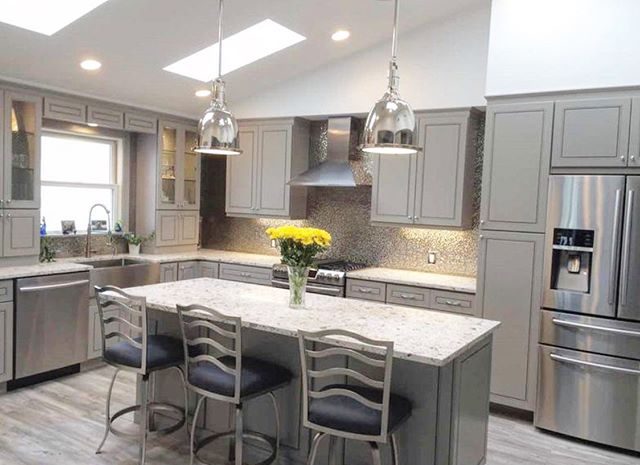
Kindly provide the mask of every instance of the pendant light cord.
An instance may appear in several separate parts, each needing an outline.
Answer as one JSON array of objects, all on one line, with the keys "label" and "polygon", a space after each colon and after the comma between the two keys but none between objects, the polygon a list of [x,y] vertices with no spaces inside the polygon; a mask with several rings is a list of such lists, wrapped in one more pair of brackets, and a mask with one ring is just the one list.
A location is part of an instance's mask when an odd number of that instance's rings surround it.
[{"label": "pendant light cord", "polygon": [[222,75],[222,51],[223,29],[223,0],[219,0],[218,23],[218,49],[219,53],[218,62],[218,79],[221,79]]},{"label": "pendant light cord", "polygon": [[399,19],[399,0],[395,0],[394,11],[394,19],[392,45],[392,61],[395,62],[397,58],[398,29]]}]

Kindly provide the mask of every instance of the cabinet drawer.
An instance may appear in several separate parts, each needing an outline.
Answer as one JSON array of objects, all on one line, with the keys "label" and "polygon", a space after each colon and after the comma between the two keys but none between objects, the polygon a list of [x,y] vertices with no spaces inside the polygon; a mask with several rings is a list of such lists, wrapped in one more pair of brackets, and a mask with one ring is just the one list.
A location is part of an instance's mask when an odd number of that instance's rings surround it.
[{"label": "cabinet drawer", "polygon": [[214,262],[200,262],[200,277],[217,278],[219,277],[219,264]]},{"label": "cabinet drawer", "polygon": [[446,291],[432,290],[431,295],[431,303],[430,308],[437,310],[441,310],[469,315],[475,315],[475,296],[470,294],[451,292]]},{"label": "cabinet drawer", "polygon": [[157,119],[151,116],[133,113],[126,113],[125,115],[124,128],[126,131],[142,133],[155,134],[157,133]]},{"label": "cabinet drawer", "polygon": [[13,300],[13,280],[8,280],[6,281],[0,281],[0,302],[9,302]]},{"label": "cabinet drawer", "polygon": [[43,117],[47,118],[69,122],[84,123],[86,122],[86,105],[79,102],[61,99],[45,98],[44,101]]},{"label": "cabinet drawer", "polygon": [[92,106],[88,106],[87,115],[87,123],[92,123],[103,127],[122,130],[124,126],[124,113],[109,109]]},{"label": "cabinet drawer", "polygon": [[386,297],[386,284],[378,282],[352,279],[348,279],[347,282],[346,297],[350,298],[354,298],[384,302]]},{"label": "cabinet drawer", "polygon": [[428,308],[430,305],[431,290],[417,287],[407,286],[392,284],[388,284],[386,292],[386,302],[396,304],[418,307],[424,308]]},{"label": "cabinet drawer", "polygon": [[223,263],[220,266],[219,273],[220,279],[263,285],[271,286],[271,277],[272,273],[271,268],[264,268]]}]

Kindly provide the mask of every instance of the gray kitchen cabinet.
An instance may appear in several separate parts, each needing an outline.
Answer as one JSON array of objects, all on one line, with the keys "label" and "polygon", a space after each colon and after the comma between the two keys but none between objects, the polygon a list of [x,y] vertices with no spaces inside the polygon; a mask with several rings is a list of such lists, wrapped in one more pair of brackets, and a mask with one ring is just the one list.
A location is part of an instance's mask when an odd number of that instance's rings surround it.
[{"label": "gray kitchen cabinet", "polygon": [[163,263],[160,267],[160,283],[169,282],[173,282],[178,280],[178,263]]},{"label": "gray kitchen cabinet", "polygon": [[87,107],[85,103],[77,101],[59,98],[45,97],[44,100],[44,108],[42,113],[45,118],[62,121],[85,124],[86,123]]},{"label": "gray kitchen cabinet", "polygon": [[171,246],[178,245],[180,232],[179,233],[180,224],[179,215],[177,211],[160,210],[156,212],[156,224],[157,228],[156,233],[156,245],[160,247],[165,246]]},{"label": "gray kitchen cabinet", "polygon": [[470,294],[441,290],[432,290],[430,306],[431,309],[444,311],[463,314],[471,316],[480,316],[475,304],[476,295]]},{"label": "gray kitchen cabinet", "polygon": [[178,280],[184,280],[195,279],[199,277],[200,273],[200,262],[196,261],[189,261],[185,262],[180,262],[178,265]]},{"label": "gray kitchen cabinet", "polygon": [[423,225],[467,228],[471,227],[474,205],[474,173],[476,150],[475,138],[477,132],[479,113],[464,111],[421,116],[418,121],[418,135],[423,151],[417,155],[417,172],[414,222]]},{"label": "gray kitchen cabinet", "polygon": [[477,304],[482,317],[487,319],[500,321],[501,325],[494,335],[491,387],[491,397],[493,402],[532,411],[535,406],[537,366],[537,343],[541,297],[541,287],[544,235],[538,234],[489,231],[481,234],[479,255]]},{"label": "gray kitchen cabinet", "polygon": [[122,130],[124,127],[124,112],[93,105],[88,105],[87,110],[87,123],[91,124],[95,124],[101,127]]},{"label": "gray kitchen cabinet", "polygon": [[385,302],[386,298],[386,283],[354,279],[348,278],[346,285],[346,298],[354,298],[364,300],[369,300],[381,302]]},{"label": "gray kitchen cabinet", "polygon": [[199,212],[182,211],[178,213],[178,228],[179,234],[178,241],[180,245],[197,245],[199,236]]},{"label": "gray kitchen cabinet", "polygon": [[124,129],[127,131],[140,133],[153,134],[157,133],[158,120],[154,116],[137,113],[126,112],[124,116]]},{"label": "gray kitchen cabinet", "polygon": [[31,256],[39,254],[40,247],[39,222],[40,210],[4,210],[3,214],[2,229],[3,256],[8,257]]},{"label": "gray kitchen cabinet", "polygon": [[487,108],[480,220],[480,228],[484,230],[496,230],[530,232],[544,232],[545,227],[548,180],[550,164],[553,106],[553,102],[540,102],[536,103],[492,104]]},{"label": "gray kitchen cabinet", "polygon": [[[89,306],[89,321],[88,348],[88,360],[90,360],[101,357],[103,352],[102,341],[102,331],[99,311],[95,299],[91,299]],[[113,331],[118,331],[127,333],[120,323],[113,322],[106,325],[106,335]],[[106,318],[113,317],[121,317],[119,309],[108,309],[104,311]],[[108,348],[121,341],[119,337],[113,337],[106,341]]]},{"label": "gray kitchen cabinet", "polygon": [[298,118],[285,120],[249,121],[240,123],[239,136],[240,148],[244,151],[240,155],[227,157],[225,212],[228,216],[257,217],[302,218],[306,217],[306,187],[292,187],[287,184],[290,179],[305,171],[308,167],[309,122]]},{"label": "gray kitchen cabinet", "polygon": [[214,262],[208,262],[204,261],[200,263],[200,277],[215,278],[217,279],[219,276],[219,264]]},{"label": "gray kitchen cabinet", "polygon": [[266,268],[253,266],[225,263],[221,263],[219,269],[219,278],[225,280],[244,282],[247,283],[271,286],[272,272],[272,268]]},{"label": "gray kitchen cabinet", "polygon": [[13,378],[13,302],[7,302],[3,303],[0,303],[0,383],[8,381]]},{"label": "gray kitchen cabinet", "polygon": [[429,308],[431,297],[431,290],[424,288],[394,284],[386,284],[386,302],[389,303],[408,306],[424,308]]},{"label": "gray kitchen cabinet", "polygon": [[554,119],[552,161],[552,167],[622,167],[627,166],[627,157],[629,149],[629,137],[631,110],[631,98],[591,98],[576,100],[564,100],[556,102]]},{"label": "gray kitchen cabinet", "polygon": [[423,151],[412,156],[378,155],[374,156],[371,219],[372,223],[387,223],[462,228],[470,228],[473,214],[473,182],[475,151],[475,138],[480,111],[471,109],[462,111],[444,112],[426,112],[418,115],[418,137]]},{"label": "gray kitchen cabinet", "polygon": [[628,166],[633,167],[640,167],[640,97],[636,97],[632,99],[631,123],[629,145],[629,157]]}]

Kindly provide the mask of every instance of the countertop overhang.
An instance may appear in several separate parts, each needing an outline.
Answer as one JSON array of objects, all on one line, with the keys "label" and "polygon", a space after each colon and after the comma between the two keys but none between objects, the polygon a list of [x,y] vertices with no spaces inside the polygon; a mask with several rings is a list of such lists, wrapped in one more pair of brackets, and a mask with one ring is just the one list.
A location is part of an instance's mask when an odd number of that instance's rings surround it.
[{"label": "countertop overhang", "polygon": [[[291,309],[288,305],[288,291],[277,288],[206,278],[166,283],[126,289],[131,295],[147,297],[147,308],[175,313],[177,304],[185,305],[196,304],[204,305],[224,314],[241,317],[244,327],[295,337],[298,330],[315,331],[336,328],[352,331],[373,339],[394,341],[394,357],[429,365],[444,366],[478,342],[492,334],[500,323],[493,321],[440,312],[352,299],[344,299],[314,294],[307,294],[307,308],[302,310]],[[354,347],[353,343],[338,342],[344,345]]]}]

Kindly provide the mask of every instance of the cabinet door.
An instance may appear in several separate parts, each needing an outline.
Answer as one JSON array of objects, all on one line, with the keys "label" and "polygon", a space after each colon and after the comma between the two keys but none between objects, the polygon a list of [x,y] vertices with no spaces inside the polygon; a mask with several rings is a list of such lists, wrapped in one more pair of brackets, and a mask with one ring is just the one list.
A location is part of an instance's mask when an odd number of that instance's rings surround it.
[{"label": "cabinet door", "polygon": [[197,133],[195,128],[190,128],[184,130],[184,149],[182,152],[182,175],[181,177],[183,186],[182,191],[181,206],[183,209],[199,211],[200,205],[200,163],[201,157],[193,150],[197,145]]},{"label": "cabinet door", "polygon": [[635,97],[632,101],[631,124],[629,146],[629,161],[628,166],[633,167],[640,167],[640,97]]},{"label": "cabinet door", "polygon": [[151,116],[141,114],[133,113],[125,113],[125,117],[124,128],[127,131],[142,133],[155,134],[157,133],[157,128],[158,122],[156,118]]},{"label": "cabinet door", "polygon": [[159,150],[157,175],[158,177],[157,209],[168,209],[177,210],[179,199],[182,188],[178,181],[180,177],[179,151],[183,145],[183,133],[180,129],[179,125],[161,120],[160,125],[160,131],[158,135],[159,142],[158,143]]},{"label": "cabinet door", "polygon": [[540,103],[493,105],[487,109],[483,172],[481,214],[481,229],[532,232],[544,232],[545,225],[553,107],[553,102]]},{"label": "cabinet door", "polygon": [[172,282],[177,281],[178,277],[178,263],[165,263],[160,265],[160,282],[164,283],[165,282]]},{"label": "cabinet door", "polygon": [[258,130],[257,126],[242,126],[239,130],[239,145],[243,152],[239,155],[227,157],[226,166],[226,213],[252,214],[255,204],[255,183],[257,175]]},{"label": "cabinet door", "polygon": [[179,212],[175,211],[156,211],[156,246],[168,246],[179,245],[180,237],[180,223]]},{"label": "cabinet door", "polygon": [[287,217],[289,213],[289,195],[290,187],[286,184],[289,180],[291,157],[291,125],[272,125],[270,126],[260,126],[259,133],[258,168],[257,185],[257,213],[266,216],[280,216]]},{"label": "cabinet door", "polygon": [[68,100],[46,97],[44,100],[44,117],[50,119],[83,124],[86,122],[86,105],[80,102]]},{"label": "cabinet door", "polygon": [[27,208],[36,209],[40,207],[40,138],[42,122],[42,99],[36,96],[7,92],[5,98],[5,131],[4,144],[5,148],[4,167],[4,204],[6,208]]},{"label": "cabinet door", "polygon": [[417,155],[404,156],[392,155],[375,155],[374,164],[372,195],[371,222],[384,222],[404,224],[414,224],[415,187]]},{"label": "cabinet door", "polygon": [[[468,171],[473,165],[472,157],[467,161],[467,136],[469,128],[467,113],[456,116],[427,116],[419,120],[419,139],[424,151],[417,155],[416,209],[417,223],[427,225],[461,227],[470,225],[472,210],[472,197],[465,193],[465,189],[473,189],[472,171]],[[462,205],[465,200],[469,205]]]},{"label": "cabinet door", "polygon": [[4,210],[3,256],[7,257],[30,256],[39,255],[40,249],[39,222],[39,210]]},{"label": "cabinet door", "polygon": [[190,261],[188,262],[182,262],[178,264],[178,280],[184,280],[195,279],[199,277],[199,262],[195,261]]},{"label": "cabinet door", "polygon": [[0,382],[5,382],[11,380],[13,377],[13,302],[9,302],[0,304]]},{"label": "cabinet door", "polygon": [[217,278],[219,277],[219,264],[212,262],[200,262],[200,277]]},{"label": "cabinet door", "polygon": [[631,105],[631,98],[604,98],[600,99],[573,100],[556,102],[554,120],[552,162],[553,167],[618,167],[627,165],[627,157],[629,146],[629,136]]},{"label": "cabinet door", "polygon": [[124,126],[124,113],[119,111],[113,110],[106,108],[89,105],[87,108],[87,123],[96,124],[101,127],[103,127],[122,130]]},{"label": "cabinet door", "polygon": [[535,234],[496,232],[483,232],[480,244],[478,274],[478,292],[477,301],[484,318],[502,322],[494,335],[491,391],[493,396],[493,401],[521,408],[532,410],[535,403],[536,375],[537,366],[536,349],[539,323],[544,235]]},{"label": "cabinet door", "polygon": [[194,245],[198,243],[199,229],[199,212],[180,212],[179,217],[179,245]]}]

